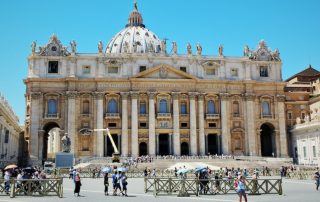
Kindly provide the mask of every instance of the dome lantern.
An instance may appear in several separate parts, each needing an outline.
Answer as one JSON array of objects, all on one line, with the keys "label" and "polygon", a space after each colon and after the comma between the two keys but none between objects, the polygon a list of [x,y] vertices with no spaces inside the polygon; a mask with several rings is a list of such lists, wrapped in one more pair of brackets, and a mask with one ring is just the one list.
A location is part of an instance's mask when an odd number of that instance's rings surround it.
[{"label": "dome lantern", "polygon": [[137,3],[135,0],[134,5],[134,9],[130,14],[128,20],[128,25],[127,23],[126,27],[133,26],[138,26],[145,27],[143,23],[143,19],[142,16],[138,10]]}]

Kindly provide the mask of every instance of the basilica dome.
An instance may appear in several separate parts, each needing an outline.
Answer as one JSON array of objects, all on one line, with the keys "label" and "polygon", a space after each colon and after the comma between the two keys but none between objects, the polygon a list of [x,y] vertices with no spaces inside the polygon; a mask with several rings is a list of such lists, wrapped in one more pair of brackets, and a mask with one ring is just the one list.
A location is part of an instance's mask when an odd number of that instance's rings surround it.
[{"label": "basilica dome", "polygon": [[125,28],[115,35],[108,44],[106,49],[106,53],[118,54],[121,53],[156,53],[160,52],[161,41],[156,34],[151,31],[147,29],[143,23],[142,15],[141,15],[138,10],[136,2],[134,5],[134,10],[130,13],[128,23]]}]

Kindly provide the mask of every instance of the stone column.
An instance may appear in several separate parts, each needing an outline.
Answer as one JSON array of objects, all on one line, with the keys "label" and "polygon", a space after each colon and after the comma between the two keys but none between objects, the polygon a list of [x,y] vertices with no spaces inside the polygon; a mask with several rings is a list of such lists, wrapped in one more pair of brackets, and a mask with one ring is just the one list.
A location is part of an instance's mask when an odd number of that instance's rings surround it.
[{"label": "stone column", "polygon": [[217,134],[217,138],[218,144],[217,143],[218,147],[218,155],[221,155],[222,151],[221,153],[221,134]]},{"label": "stone column", "polygon": [[173,151],[174,155],[176,155],[180,156],[181,154],[180,134],[179,117],[179,97],[180,93],[178,92],[174,92],[172,93],[173,101],[173,148],[174,146]]},{"label": "stone column", "polygon": [[287,140],[286,130],[285,115],[285,107],[284,103],[285,99],[285,95],[279,95],[277,96],[278,106],[278,112],[279,128],[279,132],[280,138],[279,136],[280,142],[280,146],[281,144],[280,150],[280,154],[278,153],[277,155],[281,157],[288,157],[288,150],[287,145],[288,147]]},{"label": "stone column", "polygon": [[128,97],[129,93],[127,92],[121,92],[122,102],[122,124],[121,122],[122,130],[122,135],[121,133],[122,139],[121,143],[122,147],[122,151],[121,154],[124,156],[128,156],[128,150],[129,146],[128,141]]},{"label": "stone column", "polygon": [[159,134],[156,134],[156,155],[159,155]]},{"label": "stone column", "polygon": [[75,107],[76,97],[78,94],[78,92],[74,91],[67,91],[66,93],[68,101],[68,116],[67,118],[68,132],[67,132],[71,142],[71,148],[70,153],[73,153],[75,156],[75,144],[76,126],[76,122],[75,117],[76,119],[76,114]]},{"label": "stone column", "polygon": [[137,157],[139,155],[138,144],[138,113],[137,109],[138,109],[137,101],[139,93],[131,91],[131,101],[132,105],[131,110],[131,154],[133,157]]},{"label": "stone column", "polygon": [[104,67],[105,67],[103,63],[104,59],[103,61],[103,57],[99,56],[99,58],[97,60],[97,65],[96,74],[98,78],[100,78],[104,76]]},{"label": "stone column", "polygon": [[69,77],[75,77],[76,67],[76,63],[77,61],[75,57],[73,56],[71,56],[69,66],[70,64],[69,69]]},{"label": "stone column", "polygon": [[[39,153],[38,149],[39,145],[38,139],[39,133],[40,121],[43,117],[42,111],[40,107],[39,108],[40,102],[40,98],[42,97],[40,92],[32,92],[31,95],[31,100],[30,127],[31,125],[30,132],[30,140],[29,149],[31,160],[39,160]],[[5,130],[4,133],[2,134],[5,134]]]},{"label": "stone column", "polygon": [[[103,103],[104,93],[100,92],[96,92],[95,94],[96,106],[96,129],[104,129],[103,126],[103,111],[104,113],[103,107]],[[100,157],[104,156],[104,132],[102,131],[97,131],[97,132],[93,134],[96,134],[96,141],[95,145],[96,151],[96,156]],[[105,143],[106,145],[108,144],[106,143]]]},{"label": "stone column", "polygon": [[205,154],[209,153],[208,152],[208,135],[205,135]]},{"label": "stone column", "polygon": [[256,139],[255,118],[255,113],[254,109],[255,103],[255,95],[253,94],[246,93],[245,96],[245,100],[246,120],[245,125],[246,123],[245,132],[246,140],[248,143],[248,149],[249,153],[247,154],[255,156],[257,155],[257,151],[256,144],[257,146]]},{"label": "stone column", "polygon": [[198,153],[197,140],[197,136],[196,119],[196,109],[195,98],[197,94],[198,93],[192,92],[189,93],[190,111],[190,139],[191,155],[197,155]]},{"label": "stone column", "polygon": [[156,149],[155,124],[155,107],[154,98],[156,94],[155,92],[148,92],[149,100],[149,117],[148,115],[149,121],[149,143],[148,147],[149,155],[153,156],[156,155]]},{"label": "stone column", "polygon": [[172,155],[172,134],[169,134],[169,154]]},{"label": "stone column", "polygon": [[204,98],[204,94],[199,94],[198,97],[198,109],[199,127],[199,141],[200,155],[202,155],[202,156],[206,154],[206,138],[204,132]]},{"label": "stone column", "polygon": [[228,102],[229,102],[228,100],[229,94],[227,93],[222,93],[220,94],[221,102],[221,115],[222,141],[222,152],[224,155],[228,155],[229,154],[229,150],[230,136],[230,130],[228,122],[229,121]]}]

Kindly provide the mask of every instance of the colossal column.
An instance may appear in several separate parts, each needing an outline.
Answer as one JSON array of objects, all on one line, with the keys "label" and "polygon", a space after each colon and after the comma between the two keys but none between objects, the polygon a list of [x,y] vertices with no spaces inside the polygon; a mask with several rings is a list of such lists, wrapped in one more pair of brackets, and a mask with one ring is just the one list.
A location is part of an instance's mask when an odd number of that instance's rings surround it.
[{"label": "colossal column", "polygon": [[149,100],[149,145],[148,147],[149,151],[149,155],[154,156],[156,155],[156,151],[155,128],[155,104],[154,102],[155,92],[148,92]]},{"label": "colossal column", "polygon": [[285,95],[278,95],[277,97],[278,105],[277,103],[278,111],[279,127],[280,139],[280,146],[281,144],[280,151],[280,156],[283,157],[288,157],[287,142],[286,130],[285,125],[286,127],[285,120],[285,113],[284,109],[285,109],[284,103],[285,99]]},{"label": "colossal column", "polygon": [[198,108],[199,126],[199,141],[200,155],[202,155],[202,156],[206,154],[206,138],[204,132],[204,107],[203,103],[204,98],[204,94],[199,94],[198,97]]},{"label": "colossal column", "polygon": [[131,91],[131,101],[132,105],[131,110],[131,154],[133,157],[137,157],[139,155],[138,151],[138,113],[137,109],[138,109],[137,101],[139,93]]},{"label": "colossal column", "polygon": [[255,102],[255,96],[254,94],[246,93],[245,96],[245,100],[246,120],[245,125],[246,123],[246,129],[245,134],[246,132],[246,138],[248,142],[249,155],[257,156],[256,149],[256,140],[255,121],[255,114],[254,110]]},{"label": "colossal column", "polygon": [[[95,94],[96,106],[96,129],[103,129],[103,103],[104,93],[100,92],[96,92]],[[98,131],[94,134],[96,134],[96,141],[95,145],[96,151],[96,156],[101,157],[104,155],[104,138],[103,131]]]},{"label": "colossal column", "polygon": [[230,129],[228,123],[229,118],[228,105],[228,98],[229,94],[227,93],[222,93],[220,94],[221,102],[221,117],[222,135],[222,154],[226,155],[229,154],[230,133]]},{"label": "colossal column", "polygon": [[195,98],[197,94],[196,92],[191,92],[189,93],[190,111],[190,139],[191,155],[197,155],[197,150],[198,152],[197,145],[197,138],[196,121],[196,111]]},{"label": "colossal column", "polygon": [[128,99],[127,101],[129,93],[127,92],[121,92],[122,102],[122,122],[121,124],[122,128],[122,132],[121,136],[122,136],[121,140],[122,146],[122,152],[121,152],[123,156],[128,156],[128,147],[129,149],[128,140]]},{"label": "colossal column", "polygon": [[39,92],[31,92],[31,110],[30,117],[31,122],[30,124],[31,128],[30,129],[30,142],[29,149],[31,160],[39,160],[39,153],[38,149],[39,145],[38,139],[39,133],[40,121],[43,117],[42,111],[40,107],[39,108],[40,104],[41,93]]},{"label": "colossal column", "polygon": [[172,93],[173,101],[173,148],[174,146],[173,151],[174,155],[176,155],[180,156],[181,154],[180,134],[179,121],[179,97],[180,93],[178,92],[174,92]]},{"label": "colossal column", "polygon": [[75,140],[76,130],[75,111],[75,105],[76,97],[78,94],[78,92],[74,91],[67,91],[66,93],[68,101],[68,118],[67,116],[68,135],[70,139],[71,143],[71,148],[70,152],[75,154]]}]

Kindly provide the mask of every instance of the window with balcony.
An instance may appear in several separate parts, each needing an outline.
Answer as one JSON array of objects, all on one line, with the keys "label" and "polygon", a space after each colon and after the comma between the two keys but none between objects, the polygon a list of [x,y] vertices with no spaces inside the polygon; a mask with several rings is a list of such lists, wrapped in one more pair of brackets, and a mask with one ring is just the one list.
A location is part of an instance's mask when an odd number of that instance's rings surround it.
[{"label": "window with balcony", "polygon": [[47,113],[48,117],[56,117],[57,115],[57,101],[54,99],[49,99],[48,102],[48,109]]},{"label": "window with balcony", "polygon": [[262,113],[263,117],[270,117],[271,115],[270,105],[269,102],[265,101],[263,101],[262,104]]},{"label": "window with balcony", "polygon": [[307,153],[306,146],[303,146],[303,150],[304,158],[308,157],[307,156]]},{"label": "window with balcony", "polygon": [[181,107],[181,114],[183,115],[187,114],[187,106],[186,102],[181,102],[180,109]]},{"label": "window with balcony", "polygon": [[260,66],[260,77],[268,77],[268,67],[266,66]]},{"label": "window with balcony", "polygon": [[82,113],[85,114],[89,114],[90,113],[89,102],[90,101],[86,100],[84,101],[83,102],[83,108]]},{"label": "window with balcony", "polygon": [[140,114],[144,114],[142,115],[146,114],[146,102],[140,102]]},{"label": "window with balcony", "polygon": [[108,106],[108,113],[118,113],[117,110],[118,112],[117,107],[117,103],[115,99],[111,99],[110,101],[109,99]]},{"label": "window with balcony", "polygon": [[48,64],[48,73],[53,74],[57,74],[58,72],[58,68],[59,62],[57,61],[49,61]]},{"label": "window with balcony", "polygon": [[213,100],[209,100],[207,104],[208,104],[207,109],[207,113],[210,114],[215,114],[216,112],[215,108],[215,104]]},{"label": "window with balcony", "polygon": [[216,123],[210,123],[208,124],[209,128],[216,128]]},{"label": "window with balcony", "polygon": [[10,134],[9,130],[6,130],[5,134],[5,138],[4,143],[9,143],[9,132]]},{"label": "window with balcony", "polygon": [[233,116],[235,117],[239,117],[240,114],[239,103],[238,101],[234,101],[233,104]]},{"label": "window with balcony", "polygon": [[167,100],[163,99],[160,100],[159,113],[168,113],[167,104]]}]

